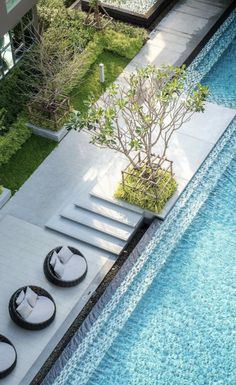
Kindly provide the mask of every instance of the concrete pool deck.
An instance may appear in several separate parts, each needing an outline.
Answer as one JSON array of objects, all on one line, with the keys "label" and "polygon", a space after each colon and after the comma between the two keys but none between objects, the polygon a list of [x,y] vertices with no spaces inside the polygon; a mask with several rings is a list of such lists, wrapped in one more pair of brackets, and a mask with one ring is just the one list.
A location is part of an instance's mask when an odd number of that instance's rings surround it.
[{"label": "concrete pool deck", "polygon": [[[42,365],[97,286],[115,261],[114,255],[51,231],[45,229],[45,224],[53,217],[58,215],[67,205],[72,204],[77,199],[82,200],[84,196],[103,188],[105,194],[111,197],[115,184],[119,179],[120,171],[127,162],[122,156],[109,150],[101,150],[89,144],[89,137],[83,133],[70,132],[8,203],[0,210],[0,241],[1,245],[0,258],[0,286],[2,294],[0,301],[0,315],[1,333],[9,337],[16,346],[18,353],[18,365],[10,376],[0,382],[4,385],[29,385]],[[186,1],[180,1],[156,28],[147,44],[127,67],[124,73],[129,73],[137,67],[149,64],[160,65],[164,63],[179,64],[184,61],[215,22],[230,2],[226,1],[199,1],[191,0],[187,6]],[[179,195],[194,174],[235,115],[235,110],[207,103],[206,113],[197,115],[178,132],[171,145],[169,157],[174,161],[174,168],[179,184]],[[8,316],[8,300],[14,290],[25,284],[35,284],[45,287],[54,297],[58,305],[57,318],[50,327],[40,332],[25,331],[15,326]],[[88,258],[89,272],[85,281],[77,287],[68,290],[55,288],[47,282],[43,274],[42,267],[43,260],[48,251],[57,245],[66,243],[78,247]],[[178,194],[169,203],[166,210],[170,209],[178,197]],[[190,22],[190,16],[193,12],[198,14],[192,17]],[[117,81],[122,81],[123,74]]]}]

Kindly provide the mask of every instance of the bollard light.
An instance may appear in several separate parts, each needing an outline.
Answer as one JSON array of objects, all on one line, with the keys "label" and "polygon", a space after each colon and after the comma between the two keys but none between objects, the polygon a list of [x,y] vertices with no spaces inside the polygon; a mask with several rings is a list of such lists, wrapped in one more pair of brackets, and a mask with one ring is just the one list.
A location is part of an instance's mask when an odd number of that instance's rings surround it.
[{"label": "bollard light", "polygon": [[99,65],[100,78],[100,82],[103,83],[105,82],[105,70],[104,65],[105,64],[101,63]]}]

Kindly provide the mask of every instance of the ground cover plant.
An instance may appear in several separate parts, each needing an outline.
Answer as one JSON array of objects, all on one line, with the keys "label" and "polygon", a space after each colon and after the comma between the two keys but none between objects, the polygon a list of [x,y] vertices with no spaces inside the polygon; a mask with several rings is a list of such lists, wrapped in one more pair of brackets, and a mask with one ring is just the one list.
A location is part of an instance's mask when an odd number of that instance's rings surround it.
[{"label": "ground cover plant", "polygon": [[7,163],[0,165],[0,179],[1,183],[4,187],[8,188],[12,191],[13,195],[23,184],[39,166],[43,161],[51,152],[56,146],[56,143],[52,141],[35,135],[31,135],[30,137],[22,146],[11,158]]}]

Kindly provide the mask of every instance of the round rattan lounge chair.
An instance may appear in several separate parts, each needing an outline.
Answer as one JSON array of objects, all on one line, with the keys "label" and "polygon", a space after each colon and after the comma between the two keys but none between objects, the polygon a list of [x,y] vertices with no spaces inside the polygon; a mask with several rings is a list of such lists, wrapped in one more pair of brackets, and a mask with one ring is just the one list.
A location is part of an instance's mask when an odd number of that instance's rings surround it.
[{"label": "round rattan lounge chair", "polygon": [[9,339],[2,335],[0,335],[0,379],[1,379],[7,376],[12,372],[16,365],[17,359],[17,355],[16,350],[14,346]]},{"label": "round rattan lounge chair", "polygon": [[74,261],[76,261],[75,257],[78,257],[79,269],[80,270],[78,275],[74,279],[70,280],[62,280],[64,279],[58,277],[50,263],[52,256],[54,252],[59,253],[63,246],[59,246],[50,251],[46,257],[44,261],[44,273],[47,279],[52,283],[58,286],[63,287],[70,287],[78,285],[85,277],[87,273],[88,268],[87,261],[83,254],[78,250],[74,247],[68,246],[68,248],[74,255],[73,254]]},{"label": "round rattan lounge chair", "polygon": [[56,305],[51,295],[44,289],[40,287],[34,286],[27,286],[31,289],[39,296],[38,298],[40,302],[44,302],[51,307],[50,315],[48,318],[44,317],[44,319],[39,322],[33,321],[30,314],[29,320],[24,318],[18,313],[16,301],[18,297],[22,290],[24,291],[28,288],[26,286],[19,289],[13,294],[9,302],[9,313],[12,320],[19,326],[25,329],[34,331],[35,330],[40,330],[50,325],[53,321],[55,317],[56,313]]}]

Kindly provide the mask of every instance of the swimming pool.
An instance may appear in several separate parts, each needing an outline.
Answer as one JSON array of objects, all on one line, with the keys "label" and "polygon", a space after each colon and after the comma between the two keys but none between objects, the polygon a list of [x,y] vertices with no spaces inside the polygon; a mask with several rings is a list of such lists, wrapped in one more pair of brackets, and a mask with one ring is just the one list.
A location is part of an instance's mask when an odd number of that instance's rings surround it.
[{"label": "swimming pool", "polygon": [[236,230],[235,216],[236,172],[236,117],[187,188],[164,223],[136,262],[125,265],[122,273],[127,273],[111,297],[102,299],[97,306],[101,314],[94,322],[93,313],[70,343],[70,349],[66,351],[44,381],[45,385],[166,385],[231,385],[236,383],[236,374],[234,370],[234,361],[236,354],[236,346],[233,342],[233,332],[236,307],[233,295],[235,291],[235,251],[236,243],[234,237]]},{"label": "swimming pool", "polygon": [[188,72],[188,81],[198,82],[200,81],[204,84],[209,86],[210,92],[209,101],[224,105],[231,108],[236,108],[236,27],[236,11],[234,11],[201,52],[189,67]]}]

